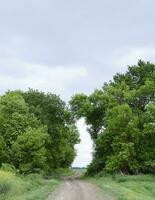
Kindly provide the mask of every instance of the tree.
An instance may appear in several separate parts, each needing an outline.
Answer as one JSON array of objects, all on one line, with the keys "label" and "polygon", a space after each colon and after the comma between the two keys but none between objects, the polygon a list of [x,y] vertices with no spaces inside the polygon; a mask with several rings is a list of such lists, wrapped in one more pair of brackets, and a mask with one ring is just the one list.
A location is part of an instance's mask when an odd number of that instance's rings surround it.
[{"label": "tree", "polygon": [[[39,120],[40,120],[43,125],[47,126],[47,130],[49,135],[49,140],[47,144],[46,143],[47,153],[47,161],[50,168],[67,167],[69,167],[73,161],[75,157],[75,152],[74,145],[78,143],[79,141],[79,136],[78,132],[74,123],[75,123],[68,108],[66,107],[65,102],[62,101],[59,96],[49,93],[45,94],[45,93],[30,89],[28,92],[22,93],[23,96],[25,100],[28,105],[31,112],[34,113],[35,117]],[[66,160],[65,164],[64,165],[64,160]]]},{"label": "tree", "polygon": [[39,127],[40,123],[34,116],[33,114],[29,113],[29,109],[26,104],[22,96],[17,92],[7,92],[6,94],[1,97],[0,102],[0,135],[3,140],[2,140],[6,147],[6,151],[5,154],[7,154],[7,158],[6,162],[13,163],[11,147],[16,140],[18,136],[22,134],[29,127],[35,127],[33,128]]},{"label": "tree", "polygon": [[75,122],[69,110],[63,101],[59,97],[55,95],[50,93],[46,94],[45,93],[33,90],[29,90],[28,92],[16,91],[9,91],[0,98],[0,154],[1,152],[0,161],[0,165],[4,162],[13,165],[22,172],[32,172],[38,169],[42,169],[47,171],[54,168],[65,167],[69,167],[73,161],[76,155],[75,148],[74,149],[75,144],[79,142],[79,135],[75,125]]},{"label": "tree", "polygon": [[147,105],[146,111],[144,115],[144,123],[143,127],[142,138],[141,138],[139,147],[140,147],[139,159],[141,163],[144,163],[141,166],[142,170],[144,173],[148,173],[150,172],[155,173],[155,103],[150,102],[148,106]]},{"label": "tree", "polygon": [[6,144],[3,137],[1,135],[0,138],[0,168],[3,162],[7,162],[8,158],[8,156]]},{"label": "tree", "polygon": [[28,128],[23,134],[19,135],[18,134],[17,140],[13,143],[12,148],[14,163],[15,167],[19,169],[21,173],[25,173],[36,172],[37,170],[44,169],[46,166],[46,159],[47,161],[46,154],[46,150],[45,145],[48,139],[48,136],[47,131],[45,127],[41,127],[36,129],[30,128]]},{"label": "tree", "polygon": [[92,139],[95,143],[96,138],[97,140],[98,135],[104,126],[104,120],[103,120],[105,113],[106,108],[107,110],[107,98],[104,94],[102,90],[96,90],[89,96],[87,96],[83,94],[78,94],[72,97],[71,101],[70,102],[71,110],[76,119],[78,119],[82,117],[84,117],[87,125],[88,125],[88,132],[89,132]]},{"label": "tree", "polygon": [[119,172],[134,174],[141,172],[155,172],[155,126],[154,128],[155,120],[154,104],[155,102],[155,65],[148,62],[146,63],[140,60],[136,66],[129,66],[127,72],[123,74],[117,74],[113,77],[113,81],[104,84],[103,88],[100,90],[96,90],[89,96],[78,94],[73,97],[70,102],[72,112],[75,118],[85,117],[89,132],[94,143],[94,147],[93,160],[88,169],[88,173],[95,173],[102,170],[112,173]]}]

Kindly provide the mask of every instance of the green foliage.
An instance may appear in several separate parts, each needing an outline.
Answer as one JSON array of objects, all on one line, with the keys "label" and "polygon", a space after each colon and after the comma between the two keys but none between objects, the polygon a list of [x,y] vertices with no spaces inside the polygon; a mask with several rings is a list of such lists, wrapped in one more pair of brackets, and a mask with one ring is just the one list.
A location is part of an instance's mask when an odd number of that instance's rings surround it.
[{"label": "green foliage", "polygon": [[74,148],[75,144],[79,142],[79,135],[77,130],[73,119],[69,110],[63,101],[57,96],[53,94],[49,93],[48,94],[30,89],[30,90],[26,92],[18,91],[8,91],[4,95],[0,97],[0,166],[4,163],[10,164],[15,166],[21,173],[29,173],[38,171],[43,170],[48,172],[53,169],[61,167],[69,167],[73,161],[76,155],[75,149]]},{"label": "green foliage", "polygon": [[124,173],[136,174],[141,172],[146,173],[155,173],[155,93],[155,65],[148,62],[146,63],[140,60],[137,65],[128,67],[128,71],[124,74],[116,74],[111,82],[105,84],[101,90],[96,90],[89,96],[78,94],[73,97],[70,102],[72,112],[76,118],[84,117],[88,126],[88,130],[94,142],[94,149],[93,160],[88,169],[88,173],[91,174],[104,170],[109,173],[123,172]]},{"label": "green foliage", "polygon": [[5,142],[8,147],[11,147],[12,143],[16,140],[18,135],[25,131],[28,126],[38,126],[37,120],[35,119],[33,115],[29,113],[29,109],[26,103],[21,95],[17,92],[7,92],[6,94],[1,97],[0,102],[0,135],[4,138]]},{"label": "green foliage", "polygon": [[49,93],[47,94],[33,90],[30,89],[28,92],[22,94],[25,100],[28,105],[31,112],[34,113],[35,117],[39,120],[40,120],[43,125],[47,126],[47,131],[49,136],[48,141],[46,145],[47,153],[47,160],[49,168],[53,168],[68,167],[70,166],[74,159],[76,154],[75,153],[74,145],[79,142],[79,135],[71,116],[70,112],[63,101],[56,95]]},{"label": "green foliage", "polygon": [[5,172],[11,172],[12,174],[16,174],[17,172],[17,171],[14,165],[7,164],[3,163],[0,169]]},{"label": "green foliage", "polygon": [[0,145],[1,157],[0,162],[3,163],[3,162],[16,165],[15,164],[14,153],[13,154],[12,148],[13,144],[14,144],[18,137],[24,133],[28,127],[31,127],[35,128],[40,126],[40,122],[35,118],[33,114],[29,112],[29,109],[25,101],[21,95],[17,92],[8,92],[0,98],[0,136],[1,140],[0,141]]},{"label": "green foliage", "polygon": [[14,165],[21,171],[19,172],[26,173],[34,172],[38,169],[43,169],[45,165],[46,161],[46,150],[45,145],[48,139],[48,135],[46,130],[43,126],[42,128],[34,129],[30,128],[26,130],[26,132],[21,135],[18,136],[17,139],[12,146],[12,150],[14,157]]},{"label": "green foliage", "polygon": [[6,144],[3,137],[1,135],[0,137],[0,166],[1,168],[2,163],[6,161],[8,159],[7,150]]},{"label": "green foliage", "polygon": [[107,108],[107,97],[103,93],[101,90],[95,90],[94,93],[89,96],[87,96],[83,94],[78,94],[72,97],[71,102],[70,100],[71,110],[72,112],[77,119],[81,117],[84,117],[88,126],[88,130],[92,139],[95,141],[104,124],[104,121],[102,120],[104,116],[105,111]]}]

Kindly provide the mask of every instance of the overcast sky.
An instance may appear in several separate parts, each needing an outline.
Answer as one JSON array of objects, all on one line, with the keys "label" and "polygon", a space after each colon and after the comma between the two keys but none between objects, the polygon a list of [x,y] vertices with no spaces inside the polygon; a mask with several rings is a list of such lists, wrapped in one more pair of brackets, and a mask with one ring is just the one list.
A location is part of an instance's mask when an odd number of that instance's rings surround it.
[{"label": "overcast sky", "polygon": [[[155,1],[153,0],[64,0],[0,0],[0,93],[2,94],[8,89],[23,89],[32,88],[59,94],[66,102],[75,92],[81,92],[90,93],[96,88],[100,88],[104,82],[109,80],[117,72],[125,72],[127,65],[136,64],[138,59],[143,59],[147,61],[155,62]],[[82,129],[81,136],[84,141],[78,149],[80,149],[75,165],[84,165],[90,162],[90,148],[91,150],[90,140],[83,128]],[[83,122],[79,122],[79,128],[83,126]]]}]

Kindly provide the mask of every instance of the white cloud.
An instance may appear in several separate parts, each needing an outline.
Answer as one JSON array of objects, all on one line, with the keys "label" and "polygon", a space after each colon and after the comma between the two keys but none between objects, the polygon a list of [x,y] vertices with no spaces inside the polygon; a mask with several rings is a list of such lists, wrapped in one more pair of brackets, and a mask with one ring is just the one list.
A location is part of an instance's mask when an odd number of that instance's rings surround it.
[{"label": "white cloud", "polygon": [[15,60],[8,61],[4,60],[0,60],[0,76],[1,92],[3,92],[9,89],[13,90],[16,89],[21,89],[26,90],[29,88],[38,89],[46,92],[48,91],[63,95],[67,97],[70,88],[67,86],[72,85],[72,81],[73,82],[86,77],[87,75],[87,71],[85,67],[81,66],[61,66],[51,67],[44,65],[32,63],[28,63]]}]

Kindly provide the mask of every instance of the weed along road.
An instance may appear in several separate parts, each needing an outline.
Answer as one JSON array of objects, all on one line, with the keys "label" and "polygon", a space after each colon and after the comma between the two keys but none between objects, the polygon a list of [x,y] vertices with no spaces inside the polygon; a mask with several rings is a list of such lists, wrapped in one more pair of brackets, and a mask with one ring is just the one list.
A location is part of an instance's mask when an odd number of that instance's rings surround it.
[{"label": "weed along road", "polygon": [[75,179],[71,179],[73,180],[64,180],[58,189],[46,199],[49,200],[103,200],[105,199],[101,197],[99,189],[94,185],[90,183],[81,180]]}]

